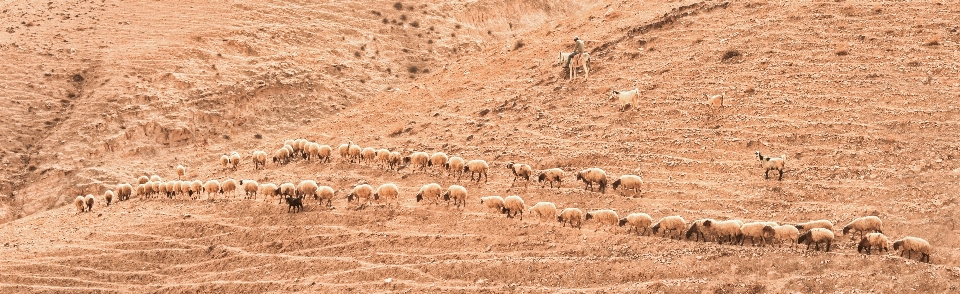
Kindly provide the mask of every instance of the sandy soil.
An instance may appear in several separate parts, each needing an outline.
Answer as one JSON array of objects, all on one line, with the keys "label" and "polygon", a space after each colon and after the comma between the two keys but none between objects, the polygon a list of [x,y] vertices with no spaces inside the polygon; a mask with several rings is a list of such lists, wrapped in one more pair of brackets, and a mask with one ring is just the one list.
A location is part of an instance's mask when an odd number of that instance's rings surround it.
[{"label": "sandy soil", "polygon": [[[9,1],[0,5],[0,53],[7,62],[0,63],[0,164],[0,292],[428,292],[774,292],[956,292],[960,281],[960,241],[957,228],[960,148],[956,135],[959,115],[960,2],[929,2],[903,4],[859,1],[778,3],[756,2],[486,1],[398,2],[170,1],[107,1]],[[479,204],[479,196],[520,194],[528,205],[547,200],[559,206],[647,213],[656,218],[678,214],[690,221],[701,218],[757,220],[791,223],[828,218],[840,227],[856,217],[875,215],[884,220],[884,233],[892,239],[915,235],[933,243],[932,265],[899,257],[899,252],[859,255],[850,236],[839,236],[832,253],[813,252],[801,247],[752,247],[630,235],[625,228],[607,228],[588,220],[580,230],[533,218],[509,219]],[[244,200],[239,197],[148,199],[139,197],[78,215],[70,201],[79,194],[100,194],[146,174],[175,180],[178,163],[188,167],[187,179],[249,179],[277,184],[312,179],[339,190],[332,211],[309,201],[303,213],[289,213],[273,199]],[[255,171],[249,157],[253,150],[273,151],[295,137],[335,146],[350,140],[360,145],[403,152],[436,151],[491,163],[490,182],[480,183],[455,178],[437,169],[391,171],[373,163],[349,163],[334,154],[333,163],[299,161]],[[640,194],[585,191],[571,172],[597,166],[612,176],[640,174],[646,183]],[[374,206],[357,210],[342,197],[358,182],[397,184],[401,189],[401,208]],[[470,193],[466,208],[427,206],[412,199],[420,186],[432,182],[464,185]],[[505,162],[525,162],[537,170],[559,167],[568,172],[560,189],[515,185]],[[570,51],[574,34],[586,40],[592,59],[589,79],[570,80],[555,62],[558,51]],[[787,158],[783,181],[764,180],[755,151]],[[638,88],[642,95],[639,104],[621,112],[609,92]],[[220,168],[218,157],[235,150],[245,157],[238,170]],[[725,94],[724,108],[710,109],[702,94]]]}]

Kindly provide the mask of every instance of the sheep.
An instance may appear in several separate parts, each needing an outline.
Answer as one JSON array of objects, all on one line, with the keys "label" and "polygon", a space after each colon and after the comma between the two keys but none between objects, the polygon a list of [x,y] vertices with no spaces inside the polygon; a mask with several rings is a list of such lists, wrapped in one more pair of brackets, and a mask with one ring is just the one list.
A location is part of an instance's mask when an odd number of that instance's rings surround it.
[{"label": "sheep", "polygon": [[156,175],[151,175],[150,177],[150,181],[157,182],[161,182],[162,180],[160,176]]},{"label": "sheep", "polygon": [[133,187],[129,184],[124,183],[126,184],[121,184],[117,186],[117,200],[119,201],[123,201],[128,200],[131,195],[133,191]]},{"label": "sheep", "polygon": [[361,150],[360,155],[360,159],[366,162],[373,162],[376,156],[376,149],[371,147],[366,147]]},{"label": "sheep", "polygon": [[[199,196],[203,189],[203,184],[200,180],[196,180],[190,183],[190,196],[195,199],[199,198]],[[196,195],[196,197],[193,196]]]},{"label": "sheep", "polygon": [[551,188],[553,188],[553,184],[555,181],[558,185],[557,186],[558,190],[562,184],[563,170],[558,168],[554,168],[545,170],[540,173],[537,178],[538,182],[541,182],[541,189],[543,186],[545,181],[550,183]]},{"label": "sheep", "polygon": [[296,140],[292,139],[289,139],[284,141],[284,145],[287,145],[292,146],[296,144]]},{"label": "sheep", "polygon": [[566,208],[561,211],[557,217],[558,222],[562,223],[563,228],[568,222],[573,227],[580,229],[581,228],[583,212],[577,208]]},{"label": "sheep", "polygon": [[390,156],[391,152],[387,149],[379,149],[376,151],[375,162],[382,166],[389,167],[390,165]]},{"label": "sheep", "polygon": [[343,159],[349,158],[349,148],[352,143],[353,142],[348,142],[350,143],[346,143],[339,145],[338,150],[339,156]]},{"label": "sheep", "polygon": [[220,157],[220,163],[222,168],[225,169],[229,167],[230,163],[230,156],[226,154],[225,154]]},{"label": "sheep", "polygon": [[259,193],[264,195],[264,199],[268,199],[274,196],[278,196],[279,194],[279,190],[278,186],[272,183],[267,183],[265,184],[261,184],[259,188]]},{"label": "sheep", "polygon": [[373,195],[375,200],[379,200],[381,197],[385,199],[385,202],[389,203],[391,200],[396,203],[398,208],[400,206],[399,197],[399,189],[396,184],[390,183],[385,183],[378,187]]},{"label": "sheep", "polygon": [[623,111],[628,109],[632,106],[636,108],[639,101],[639,91],[636,87],[635,89],[627,91],[621,91],[613,90],[610,99],[616,98],[620,106],[619,111]]},{"label": "sheep", "polygon": [[[576,68],[582,67],[585,73],[585,81],[589,75],[589,64],[590,56],[588,52],[584,52],[577,55],[570,61],[569,68],[569,79],[576,77]],[[564,64],[566,60],[571,53],[560,52],[558,59],[558,64]]]},{"label": "sheep", "polygon": [[95,202],[95,198],[94,195],[90,194],[89,194],[85,196],[84,201],[86,208],[85,208],[87,212],[90,212],[94,206]]},{"label": "sheep", "polygon": [[685,238],[689,240],[691,237],[695,237],[695,241],[706,241],[709,239],[706,237],[710,237],[713,235],[710,227],[705,227],[703,224],[708,221],[712,222],[716,222],[715,220],[707,218],[709,219],[699,219],[693,222],[692,224],[685,234]]},{"label": "sheep", "polygon": [[114,191],[111,190],[107,190],[103,195],[106,206],[109,206],[111,203],[115,196],[115,195]]},{"label": "sheep", "polygon": [[311,197],[316,199],[316,192],[319,187],[315,180],[303,180],[299,183],[298,183],[295,195],[297,198],[301,198]]},{"label": "sheep", "polygon": [[299,138],[295,140],[294,139],[294,144],[290,145],[294,148],[294,153],[299,154],[303,157],[306,157],[306,149],[307,145],[312,142],[310,142],[305,139]]},{"label": "sheep", "polygon": [[82,196],[77,196],[74,201],[74,204],[77,210],[77,214],[81,213],[85,211],[85,200],[84,196],[80,195]]},{"label": "sheep", "polygon": [[252,153],[252,159],[255,166],[255,170],[257,170],[261,169],[265,166],[266,162],[267,155],[265,151],[257,150]]},{"label": "sheep", "polygon": [[184,177],[186,169],[185,168],[183,165],[177,165],[176,168],[176,172],[178,176],[178,180],[182,180],[183,176]]},{"label": "sheep", "polygon": [[879,217],[875,216],[867,216],[865,217],[857,218],[844,227],[842,231],[842,235],[847,235],[850,231],[854,230],[859,232],[862,240],[864,232],[873,232],[882,233],[882,222]]},{"label": "sheep", "polygon": [[222,191],[220,188],[220,183],[219,181],[214,179],[215,180],[209,180],[205,183],[204,183],[203,188],[204,192],[207,194],[208,199],[212,199],[212,194],[217,193],[221,193],[222,195]]},{"label": "sheep", "polygon": [[[280,196],[283,197],[297,197],[297,191],[296,186],[292,183],[288,182],[280,185],[278,191]],[[282,198],[278,204],[282,203]]]},{"label": "sheep", "polygon": [[442,189],[440,185],[436,183],[431,183],[423,186],[421,188],[416,196],[416,201],[419,202],[425,199],[430,199],[431,203],[435,203],[439,202],[440,197],[442,193]]},{"label": "sheep", "polygon": [[[652,226],[652,231],[655,236],[662,227],[665,236],[667,233],[667,231],[672,231],[676,232],[676,236],[678,240],[680,239],[684,229],[686,229],[686,221],[680,216],[668,216],[660,219],[657,223]],[[672,240],[673,236],[670,237]]]},{"label": "sheep", "polygon": [[463,158],[457,156],[453,156],[448,159],[448,161],[444,164],[444,168],[453,176],[455,173],[457,176],[458,181],[464,172],[464,168],[466,164]]},{"label": "sheep", "polygon": [[489,166],[486,161],[477,159],[479,160],[471,160],[467,162],[463,169],[464,173],[469,172],[471,173],[471,182],[473,179],[473,175],[477,174],[477,182],[481,181],[480,180],[480,176],[484,177],[485,184],[488,180],[488,172]]},{"label": "sheep", "polygon": [[773,227],[774,231],[774,236],[773,240],[778,240],[778,247],[782,246],[784,241],[789,241],[792,248],[796,242],[799,236],[799,231],[797,226],[791,225],[782,225]]},{"label": "sheep", "polygon": [[323,145],[319,145],[317,155],[320,160],[321,163],[329,163],[331,159],[332,155],[332,150],[331,146],[325,144]]},{"label": "sheep", "polygon": [[238,183],[242,186],[245,193],[245,198],[248,199],[253,198],[255,200],[260,186],[258,182],[254,180],[242,180]]},{"label": "sheep", "polygon": [[319,199],[321,206],[325,200],[327,203],[327,207],[332,207],[332,201],[335,196],[335,192],[333,188],[328,186],[321,186],[317,188],[315,195],[315,199]]},{"label": "sheep", "polygon": [[706,104],[710,106],[711,108],[715,110],[720,108],[723,107],[723,101],[725,96],[725,92],[723,92],[719,95],[708,96],[705,92],[703,95],[706,100]]},{"label": "sheep", "polygon": [[759,239],[759,243],[762,247],[767,240],[771,239],[775,236],[775,232],[772,226],[764,222],[753,222],[744,224],[740,227],[739,242],[742,247],[745,238],[750,238],[752,246],[756,246]]},{"label": "sheep", "polygon": [[520,220],[522,220],[525,205],[523,200],[520,196],[514,195],[506,197],[504,201],[504,205],[501,209],[501,213],[506,214],[508,218],[512,218],[514,216],[518,213],[520,214]]},{"label": "sheep", "polygon": [[289,206],[288,207],[288,211],[286,212],[290,213],[292,209],[293,213],[300,212],[303,210],[303,205],[302,200],[301,198],[291,197],[286,197],[285,200]]},{"label": "sheep", "polygon": [[235,151],[231,153],[230,158],[230,165],[231,163],[233,169],[236,170],[237,170],[239,164],[242,158],[238,152]]},{"label": "sheep", "polygon": [[388,164],[390,169],[393,170],[399,170],[401,164],[403,159],[402,154],[398,152],[394,151],[389,153]]},{"label": "sheep", "polygon": [[353,199],[357,199],[358,203],[357,209],[359,209],[365,206],[366,203],[362,203],[360,200],[361,198],[366,200],[368,204],[373,194],[373,189],[370,185],[366,184],[362,184],[354,187],[354,188],[347,196],[348,203],[353,201]]},{"label": "sheep", "polygon": [[550,202],[539,202],[529,208],[528,211],[529,214],[538,218],[538,223],[544,221],[545,218],[547,221],[551,220],[557,216],[557,209],[554,203]]},{"label": "sheep", "polygon": [[866,252],[866,254],[870,254],[871,248],[877,248],[878,252],[889,251],[888,243],[889,242],[887,237],[881,233],[870,233],[862,237],[858,245],[858,253]]},{"label": "sheep", "polygon": [[411,164],[419,166],[421,171],[425,169],[429,162],[428,158],[429,158],[428,154],[424,152],[415,152],[408,156],[403,158],[403,163],[406,165]]},{"label": "sheep", "polygon": [[782,155],[778,158],[765,157],[761,155],[760,151],[755,151],[755,153],[758,157],[761,163],[761,167],[763,167],[765,171],[765,179],[769,179],[769,171],[774,170],[778,171],[779,175],[778,180],[782,181],[782,176],[784,172],[785,166],[785,160],[786,156]]},{"label": "sheep", "polygon": [[465,207],[466,203],[466,199],[468,195],[465,187],[458,185],[452,185],[441,195],[444,201],[448,201],[452,199],[454,207]]},{"label": "sheep", "polygon": [[[587,212],[585,218],[587,220],[596,219],[599,224],[604,224],[608,225],[613,226],[617,225],[620,220],[620,218],[616,212],[612,210],[597,210],[595,211]],[[599,229],[599,226],[596,228]]]},{"label": "sheep", "polygon": [[821,228],[833,231],[833,223],[828,220],[814,220],[816,221],[811,221],[794,225],[799,230],[809,230],[815,228]]},{"label": "sheep", "polygon": [[318,143],[310,142],[309,142],[304,145],[304,157],[306,160],[310,160],[314,157],[316,157],[321,160],[323,159],[320,155],[320,146]]},{"label": "sheep", "polygon": [[834,235],[832,231],[826,229],[820,228],[813,228],[799,237],[796,244],[807,244],[807,249],[808,251],[811,244],[815,244],[815,250],[819,250],[820,243],[826,243],[825,252],[829,252],[831,244],[834,240]]},{"label": "sheep", "polygon": [[137,182],[137,184],[144,184],[149,181],[149,178],[147,176],[143,175],[143,176],[138,177]]},{"label": "sheep", "polygon": [[287,154],[287,156],[291,162],[294,158],[296,151],[292,146],[292,145],[287,144],[283,146],[282,145],[281,149],[285,149]]},{"label": "sheep", "polygon": [[[648,214],[644,213],[632,213],[619,220],[619,226],[623,226],[629,223],[631,227],[628,231],[636,231],[638,235],[646,235],[648,229],[652,224],[653,220]],[[641,227],[643,230],[642,234],[640,231]]]},{"label": "sheep", "polygon": [[362,150],[360,146],[352,143],[352,141],[351,140],[348,150],[348,154],[350,158],[350,162],[353,163],[355,159],[358,163],[360,163],[361,155]]},{"label": "sheep", "polygon": [[[288,163],[291,156],[289,149],[285,148],[280,148],[275,151],[272,160],[272,162],[281,165]],[[286,145],[284,146],[288,146],[290,145]]]},{"label": "sheep", "polygon": [[500,196],[486,196],[480,198],[480,204],[486,205],[487,207],[499,212],[503,208],[504,204],[504,199]]},{"label": "sheep", "polygon": [[508,162],[505,166],[512,171],[515,177],[511,186],[512,187],[518,179],[522,178],[522,179],[526,180],[525,187],[526,187],[530,180],[530,178],[533,172],[531,167],[526,164],[519,164],[512,162]]},{"label": "sheep", "polygon": [[624,190],[633,190],[634,192],[633,198],[640,193],[643,182],[642,177],[635,175],[623,175],[612,183],[612,188],[615,190],[622,186]]},{"label": "sheep", "polygon": [[236,181],[232,179],[227,179],[221,183],[221,194],[228,195],[236,195],[235,191],[237,190],[238,185],[237,181]]},{"label": "sheep", "polygon": [[907,258],[911,258],[913,253],[915,252],[920,254],[920,261],[923,262],[930,263],[930,255],[932,251],[932,248],[929,242],[920,238],[907,236],[893,243],[894,250],[899,250],[903,248],[900,255],[902,258],[904,253],[907,253]]},{"label": "sheep", "polygon": [[586,184],[584,189],[587,190],[594,185],[592,184],[597,182],[599,192],[605,193],[605,188],[607,184],[606,173],[602,169],[598,168],[589,168],[579,171],[576,176],[576,179],[582,181]]},{"label": "sheep", "polygon": [[431,155],[428,161],[428,166],[436,166],[437,169],[444,168],[445,165],[449,159],[448,155],[442,152],[435,152],[435,153]]}]

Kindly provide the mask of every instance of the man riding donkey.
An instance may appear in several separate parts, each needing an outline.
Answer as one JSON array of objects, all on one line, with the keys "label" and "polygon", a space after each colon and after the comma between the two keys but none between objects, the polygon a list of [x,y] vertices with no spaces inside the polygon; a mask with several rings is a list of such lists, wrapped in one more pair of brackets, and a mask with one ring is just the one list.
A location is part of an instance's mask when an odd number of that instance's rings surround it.
[{"label": "man riding donkey", "polygon": [[565,68],[569,68],[569,65],[571,61],[575,56],[584,52],[585,50],[585,46],[583,41],[577,36],[575,36],[574,39],[575,43],[575,47],[573,52],[569,55],[564,66]]}]

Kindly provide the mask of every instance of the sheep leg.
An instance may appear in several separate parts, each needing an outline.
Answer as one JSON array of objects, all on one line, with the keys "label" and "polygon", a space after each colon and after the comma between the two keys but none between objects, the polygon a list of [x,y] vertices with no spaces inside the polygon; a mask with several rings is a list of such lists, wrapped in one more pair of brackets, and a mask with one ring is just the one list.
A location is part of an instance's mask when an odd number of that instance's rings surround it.
[{"label": "sheep leg", "polygon": [[783,170],[781,170],[783,169],[779,170],[779,176],[778,181],[782,181]]}]

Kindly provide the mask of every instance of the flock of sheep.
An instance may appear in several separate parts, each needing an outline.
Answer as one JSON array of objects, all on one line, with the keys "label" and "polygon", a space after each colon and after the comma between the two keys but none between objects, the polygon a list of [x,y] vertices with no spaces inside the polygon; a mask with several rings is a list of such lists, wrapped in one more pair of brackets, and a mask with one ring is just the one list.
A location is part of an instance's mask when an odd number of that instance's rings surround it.
[{"label": "flock of sheep", "polygon": [[[665,216],[655,223],[649,214],[633,213],[621,218],[614,210],[597,210],[584,213],[581,209],[572,207],[559,210],[552,202],[539,202],[528,208],[521,197],[515,195],[504,198],[500,196],[480,196],[480,203],[510,218],[517,216],[522,220],[524,212],[544,220],[556,219],[564,227],[568,224],[579,229],[584,220],[594,220],[601,226],[630,226],[630,231],[644,236],[649,232],[655,235],[662,231],[665,236],[690,239],[743,245],[748,238],[753,246],[776,243],[807,244],[807,250],[813,244],[818,251],[822,244],[827,253],[835,241],[833,223],[827,220],[813,221],[794,225],[778,224],[774,222],[743,222],[739,220],[699,219],[690,224],[680,216]],[[264,199],[276,197],[288,203],[288,212],[302,211],[304,198],[311,197],[330,208],[337,191],[331,187],[318,185],[315,180],[304,180],[296,184],[288,182],[279,185],[248,180],[233,180],[183,181],[186,168],[180,164],[175,169],[179,180],[163,181],[158,175],[138,177],[136,189],[130,184],[120,184],[113,190],[106,191],[103,196],[108,207],[115,197],[119,201],[127,200],[134,192],[142,198],[186,196],[196,200],[204,193],[209,199],[218,194],[224,196],[241,194],[248,199],[263,195]],[[440,152],[433,153],[415,152],[407,156],[385,149],[363,148],[351,142],[339,145],[338,152],[342,158],[351,162],[373,162],[392,170],[410,166],[423,172],[430,167],[445,170],[459,180],[468,171],[471,175],[470,181],[487,180],[489,165],[485,160],[467,160]],[[876,215],[854,219],[841,231],[845,235],[852,231],[861,233],[857,252],[888,251],[890,242],[881,230],[882,222]],[[279,165],[287,164],[298,158],[331,162],[332,147],[301,139],[285,141],[284,145],[273,153],[272,162]],[[387,204],[400,204],[399,188],[394,183],[385,183],[375,189],[366,183],[354,187],[346,197],[348,204],[357,201],[357,210],[383,198]],[[464,207],[468,198],[467,188],[453,184],[444,190],[437,182],[422,186],[415,196],[416,201],[437,204],[444,202],[451,203],[456,207]],[[564,170],[557,168],[543,170],[535,178],[533,169],[527,164],[509,162],[504,166],[513,172],[515,181],[539,181],[542,187],[549,183],[551,188],[562,185]],[[892,243],[894,250],[902,250],[901,256],[919,254],[921,261],[928,262],[932,248],[927,241],[914,237],[907,237]],[[594,189],[604,194],[608,182],[606,172],[598,168],[588,168],[575,173],[576,180],[583,181],[587,190]],[[622,175],[611,184],[614,189],[630,190],[639,194],[643,181],[638,175]],[[769,171],[777,171],[781,180],[785,166],[785,157],[765,157],[757,151],[757,155],[768,179]],[[78,197],[74,200],[78,213],[91,211],[96,200],[93,194]],[[242,158],[237,151],[219,158],[224,169],[237,169]],[[267,153],[259,150],[252,153],[255,170],[266,167]]]}]

